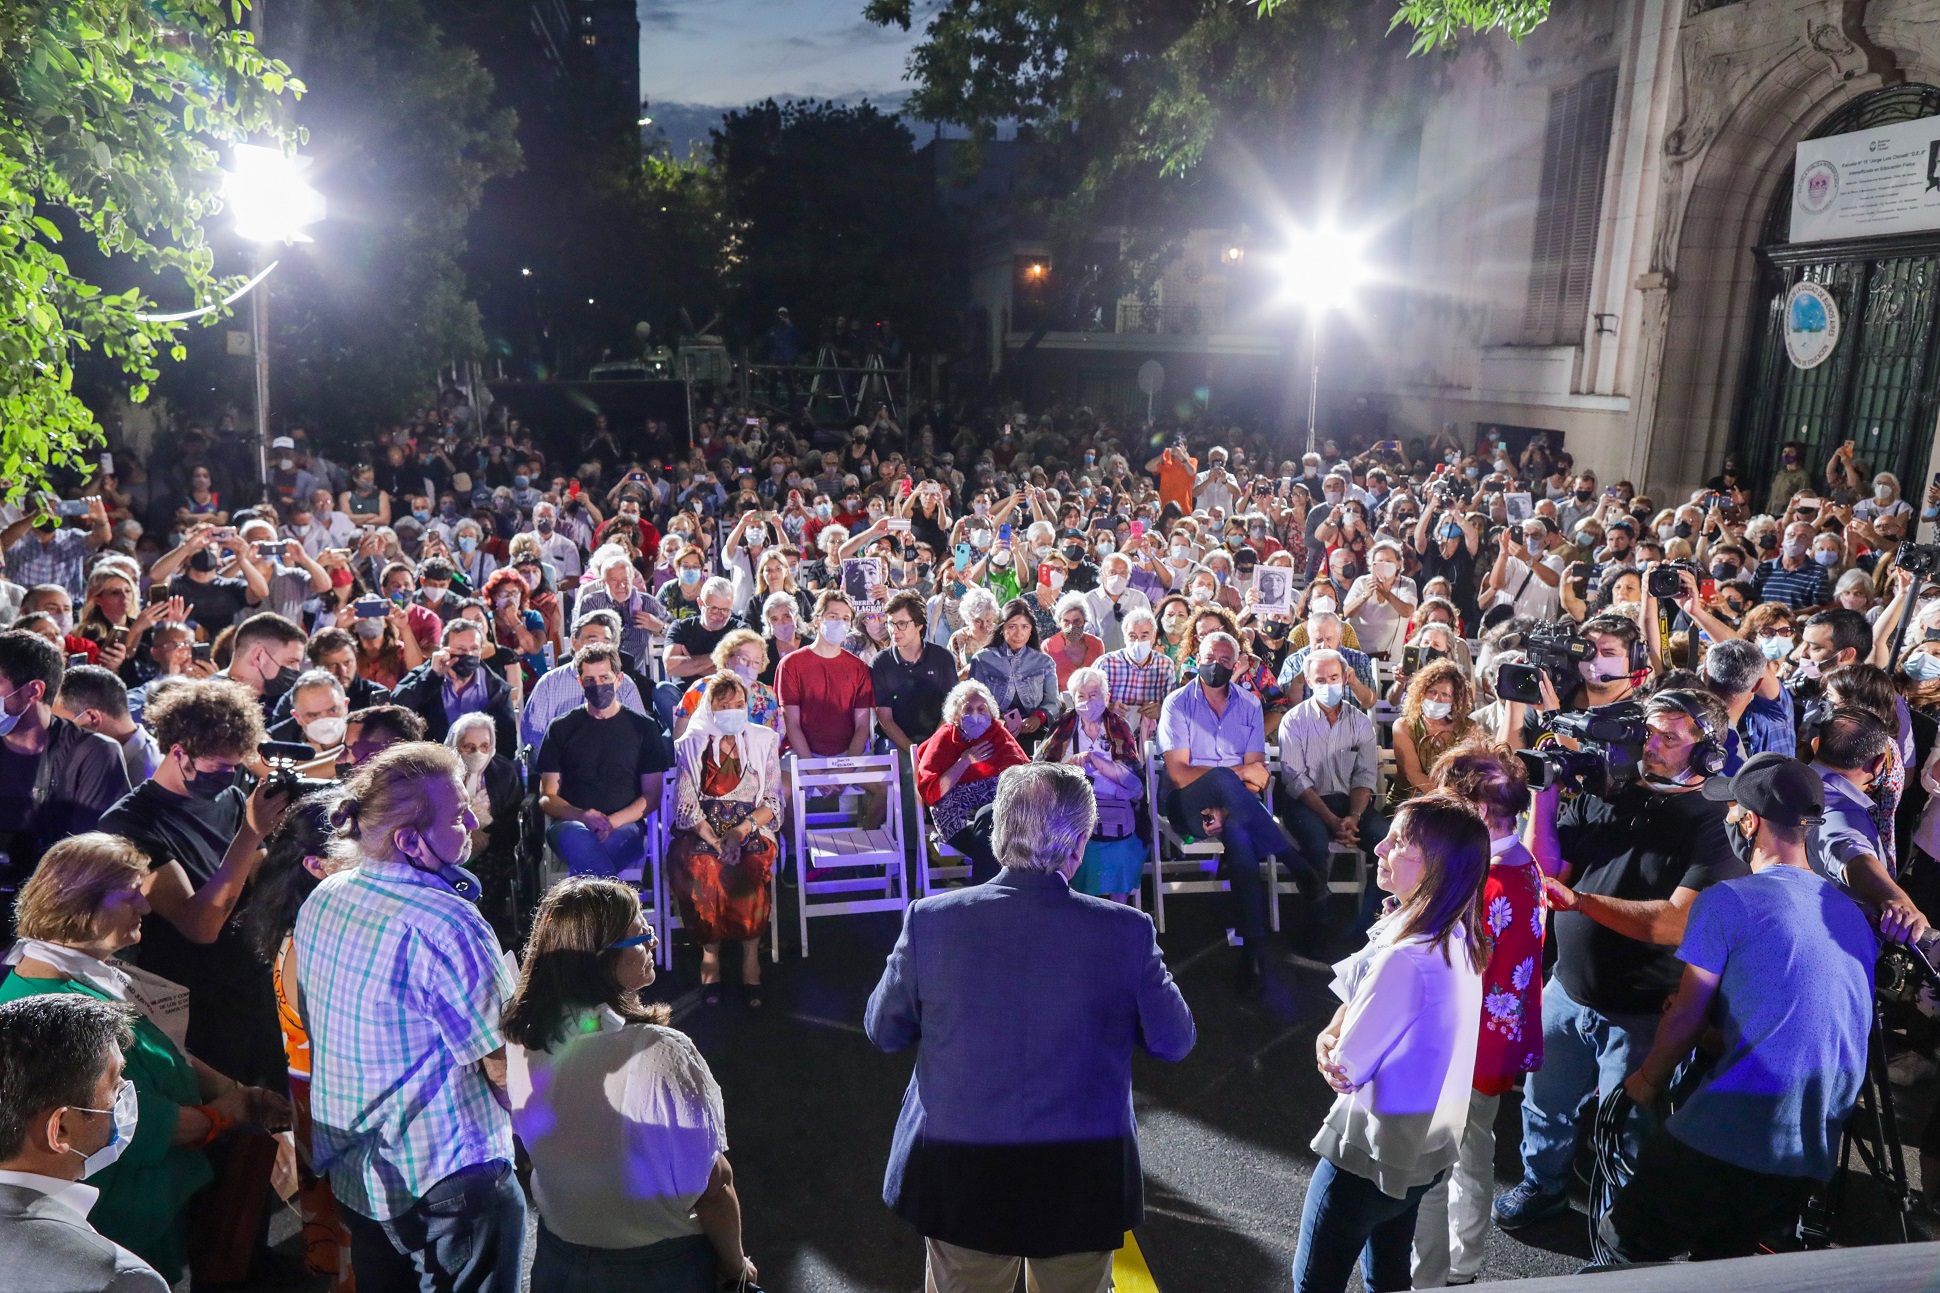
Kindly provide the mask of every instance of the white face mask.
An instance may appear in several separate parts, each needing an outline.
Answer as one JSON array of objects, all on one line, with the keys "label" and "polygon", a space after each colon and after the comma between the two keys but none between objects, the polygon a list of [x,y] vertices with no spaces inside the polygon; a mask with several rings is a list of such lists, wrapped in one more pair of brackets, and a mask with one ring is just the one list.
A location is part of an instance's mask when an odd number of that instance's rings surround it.
[{"label": "white face mask", "polygon": [[1425,718],[1435,721],[1443,721],[1449,718],[1452,711],[1452,703],[1447,701],[1429,700],[1424,700],[1421,705],[1421,713]]},{"label": "white face mask", "polygon": [[302,729],[306,737],[314,746],[325,749],[333,747],[342,742],[347,728],[347,719],[343,717],[324,716],[305,724]]},{"label": "white face mask", "polygon": [[1137,640],[1128,643],[1127,650],[1134,663],[1143,666],[1149,659],[1153,650],[1152,642],[1145,640]]},{"label": "white face mask", "polygon": [[1310,600],[1309,607],[1310,612],[1317,613],[1333,613],[1337,608],[1337,602],[1331,597],[1316,597]]},{"label": "white face mask", "polygon": [[1340,706],[1343,702],[1346,690],[1344,684],[1338,683],[1316,684],[1312,688],[1314,698],[1322,707],[1330,709]]},{"label": "white face mask", "polygon": [[461,760],[468,776],[478,776],[489,763],[492,757],[491,753],[486,750],[461,753]]},{"label": "white face mask", "polygon": [[1060,590],[1064,586],[1067,577],[1065,572],[1060,570],[1050,570],[1045,573],[1045,585],[1053,590]]},{"label": "white face mask", "polygon": [[1892,486],[1883,484],[1875,485],[1873,492],[1876,502],[1883,504],[1891,501],[1893,494]]},{"label": "white face mask", "polygon": [[830,645],[839,646],[846,640],[851,622],[834,618],[827,618],[820,625],[821,640]]},{"label": "white face mask", "polygon": [[1211,601],[1215,594],[1215,587],[1195,584],[1191,590],[1191,599],[1196,602],[1206,602]]},{"label": "white face mask", "polygon": [[1102,585],[1108,596],[1117,597],[1123,594],[1128,585],[1128,578],[1120,575],[1113,575],[1103,578]]},{"label": "white face mask", "polygon": [[[119,1086],[111,1110],[102,1110],[74,1107],[83,1112],[112,1115],[113,1121],[109,1141],[100,1149],[83,1157],[82,1180],[93,1176],[118,1160],[135,1135],[139,1120],[139,1105],[136,1090],[131,1080],[124,1078]],[[78,1151],[70,1148],[66,1151],[80,1156]]]},{"label": "white face mask", "polygon": [[723,735],[733,736],[739,734],[746,728],[748,720],[748,711],[743,709],[713,711],[713,720],[716,726]]}]

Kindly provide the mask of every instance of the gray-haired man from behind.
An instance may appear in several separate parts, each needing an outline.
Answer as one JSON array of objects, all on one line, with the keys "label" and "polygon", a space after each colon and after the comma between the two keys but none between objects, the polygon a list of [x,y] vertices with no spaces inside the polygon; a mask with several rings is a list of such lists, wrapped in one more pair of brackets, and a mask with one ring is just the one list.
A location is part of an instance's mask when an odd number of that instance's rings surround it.
[{"label": "gray-haired man from behind", "polygon": [[916,1069],[904,1098],[884,1183],[884,1200],[926,1237],[929,1293],[1009,1293],[1026,1264],[1030,1288],[1041,1293],[1095,1293],[1109,1286],[1112,1251],[1142,1218],[1142,1182],[1131,1096],[1131,1057],[1137,1047],[1174,1062],[1188,1053],[1196,1037],[1192,1017],[1160,954],[1150,918],[1136,909],[1075,893],[1069,887],[1097,818],[1092,788],[1083,774],[1066,765],[1030,763],[1003,772],[994,803],[993,845],[1003,870],[986,883],[919,900],[908,909],[903,930],[868,1005],[865,1021],[869,1038],[887,1052],[917,1046]]},{"label": "gray-haired man from behind", "polygon": [[81,1178],[106,1166],[133,1138],[137,1112],[132,1087],[124,1088],[122,1047],[132,1043],[128,1007],[79,995],[50,994],[28,997],[0,1005],[0,1271],[9,1293],[167,1293],[168,1283],[140,1257],[94,1230],[86,1218],[99,1193]]},{"label": "gray-haired man from behind", "polygon": [[1705,654],[1700,671],[1708,691],[1724,703],[1731,725],[1726,741],[1725,775],[1734,775],[1746,760],[1762,752],[1794,756],[1796,745],[1791,703],[1780,687],[1776,662],[1767,660],[1756,642],[1732,637],[1713,644]]}]

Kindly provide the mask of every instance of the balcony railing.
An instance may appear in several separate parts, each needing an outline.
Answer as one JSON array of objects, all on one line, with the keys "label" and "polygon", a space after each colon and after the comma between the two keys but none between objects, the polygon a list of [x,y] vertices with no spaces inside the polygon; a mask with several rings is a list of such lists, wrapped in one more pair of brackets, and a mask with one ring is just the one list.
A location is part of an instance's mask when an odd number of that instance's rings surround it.
[{"label": "balcony railing", "polygon": [[1167,306],[1120,302],[1117,309],[1117,333],[1157,335],[1202,335],[1223,330],[1223,311],[1199,305]]}]

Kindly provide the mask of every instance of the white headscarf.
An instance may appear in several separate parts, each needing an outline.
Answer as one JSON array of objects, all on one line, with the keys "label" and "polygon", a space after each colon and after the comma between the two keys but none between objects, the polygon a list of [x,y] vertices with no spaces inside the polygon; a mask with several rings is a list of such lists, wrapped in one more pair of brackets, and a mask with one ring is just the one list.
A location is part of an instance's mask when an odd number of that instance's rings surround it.
[{"label": "white headscarf", "polygon": [[[708,737],[710,749],[718,763],[720,756],[720,739],[727,734],[721,730],[715,720],[704,681],[698,704],[684,732],[683,737],[701,734]],[[744,767],[749,763],[747,742],[737,736],[737,748]],[[751,701],[751,688],[742,682],[744,693]],[[743,732],[754,725],[751,717]]]},{"label": "white headscarf", "polygon": [[75,948],[31,938],[20,938],[6,954],[3,963],[7,966],[14,966],[25,957],[30,956],[53,966],[71,979],[91,986],[117,1000],[126,1001],[128,989],[132,981],[130,976],[108,963]]}]

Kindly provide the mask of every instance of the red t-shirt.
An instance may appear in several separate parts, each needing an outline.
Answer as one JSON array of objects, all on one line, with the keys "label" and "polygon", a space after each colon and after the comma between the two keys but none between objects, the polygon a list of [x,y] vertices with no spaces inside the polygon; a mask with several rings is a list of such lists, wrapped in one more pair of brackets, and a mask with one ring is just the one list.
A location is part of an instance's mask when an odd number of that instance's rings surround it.
[{"label": "red t-shirt", "polygon": [[1062,690],[1066,687],[1071,673],[1077,668],[1092,666],[1104,653],[1103,642],[1096,636],[1089,633],[1082,634],[1076,649],[1067,653],[1067,640],[1061,632],[1043,639],[1043,648],[1055,664],[1058,687]]},{"label": "red t-shirt", "polygon": [[1519,843],[1492,862],[1485,883],[1483,929],[1494,942],[1483,976],[1484,1000],[1473,1087],[1483,1095],[1500,1095],[1511,1089],[1520,1074],[1541,1068],[1543,1057],[1541,996],[1544,929],[1540,868]]},{"label": "red t-shirt", "polygon": [[812,754],[818,758],[847,755],[856,731],[854,710],[875,708],[871,670],[847,650],[827,659],[810,649],[795,650],[783,657],[776,671],[776,691],[784,707],[800,707],[800,726]]}]

